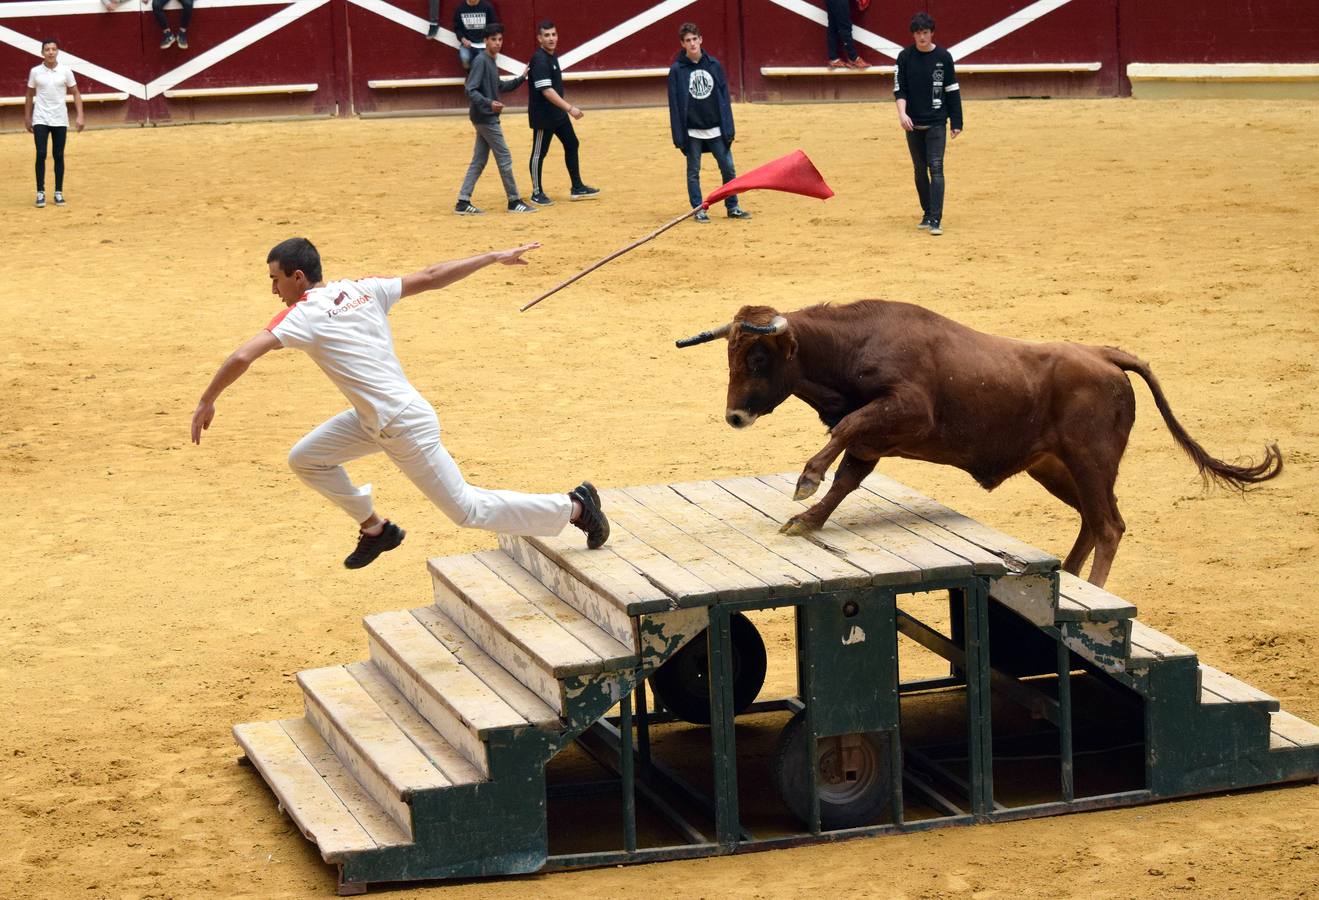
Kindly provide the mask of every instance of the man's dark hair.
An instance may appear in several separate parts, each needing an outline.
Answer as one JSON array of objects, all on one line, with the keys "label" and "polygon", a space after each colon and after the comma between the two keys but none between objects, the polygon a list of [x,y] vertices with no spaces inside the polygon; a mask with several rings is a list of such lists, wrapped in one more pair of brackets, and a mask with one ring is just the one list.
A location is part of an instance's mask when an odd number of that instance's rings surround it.
[{"label": "man's dark hair", "polygon": [[320,256],[316,248],[307,238],[297,237],[284,240],[271,249],[267,258],[267,263],[277,262],[282,272],[288,277],[298,270],[302,271],[310,284],[318,284],[322,279],[322,268]]},{"label": "man's dark hair", "polygon": [[486,25],[484,29],[484,35],[487,37],[498,35],[502,35],[504,32],[504,28],[503,24],[497,22],[493,22]]},{"label": "man's dark hair", "polygon": [[701,32],[699,28],[695,23],[689,22],[685,22],[679,27],[678,35],[681,42],[689,34],[697,36],[701,36]]},{"label": "man's dark hair", "polygon": [[919,12],[912,16],[909,32],[913,33],[923,30],[929,30],[933,32],[935,29],[935,23],[931,16],[924,12]]},{"label": "man's dark hair", "polygon": [[59,41],[52,37],[42,38],[41,47],[43,51],[45,46],[49,44],[54,44],[58,49],[60,46]]},{"label": "man's dark hair", "polygon": [[537,26],[537,34],[552,30],[556,30],[556,24],[552,21],[547,19],[540,22]]}]

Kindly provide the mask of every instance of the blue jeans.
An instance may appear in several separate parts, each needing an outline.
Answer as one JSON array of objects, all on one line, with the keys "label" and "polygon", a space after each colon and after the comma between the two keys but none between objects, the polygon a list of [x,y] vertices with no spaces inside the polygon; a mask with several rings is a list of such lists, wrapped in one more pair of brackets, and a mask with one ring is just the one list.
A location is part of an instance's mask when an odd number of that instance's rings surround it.
[{"label": "blue jeans", "polygon": [[[722,177],[722,183],[726,183],[736,177],[731,149],[723,137],[705,139],[688,136],[686,148],[687,168],[687,188],[691,207],[700,206],[703,200],[700,184],[700,166],[703,152],[707,150],[714,155]],[[725,199],[725,206],[729,211],[739,206],[737,195],[732,195]]]},{"label": "blue jeans", "polygon": [[479,48],[475,46],[469,47],[464,46],[460,44],[458,50],[458,54],[460,62],[464,70],[469,70],[473,59],[480,53],[483,52],[483,48]]},{"label": "blue jeans", "polygon": [[922,210],[931,219],[937,221],[942,219],[945,187],[943,166],[947,135],[947,122],[924,129],[917,129],[906,133],[907,143],[914,167],[915,183]]}]

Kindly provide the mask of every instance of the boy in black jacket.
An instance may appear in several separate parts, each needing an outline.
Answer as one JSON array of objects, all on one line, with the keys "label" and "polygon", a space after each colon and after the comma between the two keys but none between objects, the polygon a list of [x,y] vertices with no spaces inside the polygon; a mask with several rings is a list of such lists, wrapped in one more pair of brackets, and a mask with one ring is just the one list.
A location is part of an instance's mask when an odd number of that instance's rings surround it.
[{"label": "boy in black jacket", "polygon": [[[703,196],[700,187],[700,164],[703,152],[707,150],[714,155],[725,184],[736,176],[731,151],[735,131],[726,77],[719,62],[701,49],[702,37],[698,27],[689,21],[679,28],[679,37],[683,48],[670,68],[668,78],[668,95],[672,139],[675,147],[683,151],[687,158],[687,184],[690,206],[701,206]],[[739,207],[737,195],[731,195],[725,201],[728,218],[749,219],[751,215]],[[695,215],[696,222],[709,223],[708,213],[702,210]]]},{"label": "boy in black jacket", "polygon": [[953,59],[947,50],[935,46],[933,42],[934,20],[926,13],[917,13],[911,20],[910,28],[915,43],[899,53],[894,74],[896,103],[901,126],[907,133],[907,141],[915,172],[915,183],[923,213],[918,228],[929,230],[932,235],[942,235],[941,223],[945,188],[943,161],[947,138],[946,128],[951,118],[951,133],[954,140],[963,129],[960,88],[955,71]]}]

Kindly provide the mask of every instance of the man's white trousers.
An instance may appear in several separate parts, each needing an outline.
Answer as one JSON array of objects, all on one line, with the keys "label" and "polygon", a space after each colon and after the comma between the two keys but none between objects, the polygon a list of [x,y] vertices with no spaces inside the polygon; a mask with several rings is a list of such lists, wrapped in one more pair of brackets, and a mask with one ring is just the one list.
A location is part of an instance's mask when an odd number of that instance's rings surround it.
[{"label": "man's white trousers", "polygon": [[354,486],[342,464],[381,451],[451,520],[461,526],[519,535],[555,535],[570,521],[571,499],[565,494],[533,494],[480,488],[467,484],[454,460],[442,444],[437,416],[429,403],[418,398],[375,434],[363,426],[354,410],[348,410],[323,423],[300,440],[289,453],[289,465],[301,480],[339,506],[359,524],[373,514],[372,485]]}]

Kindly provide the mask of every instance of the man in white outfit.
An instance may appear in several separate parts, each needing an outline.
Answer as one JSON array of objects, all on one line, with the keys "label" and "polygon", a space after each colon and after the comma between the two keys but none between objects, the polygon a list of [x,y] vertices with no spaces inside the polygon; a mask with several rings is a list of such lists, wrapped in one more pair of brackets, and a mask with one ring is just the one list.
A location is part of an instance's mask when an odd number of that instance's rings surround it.
[{"label": "man in white outfit", "polygon": [[565,494],[529,494],[469,486],[442,442],[436,413],[406,378],[396,354],[386,314],[403,297],[448,286],[493,263],[526,265],[523,254],[539,247],[539,243],[436,264],[406,276],[324,282],[318,250],[306,238],[291,238],[273,247],[267,258],[272,291],[286,306],[262,331],[236,349],[221,365],[201,397],[191,420],[191,438],[197,445],[214,418],[216,398],[266,352],[289,346],[305,351],[350,401],[351,408],[322,424],[299,441],[289,453],[289,465],[302,480],[348,513],[361,527],[357,547],[343,562],[347,568],[361,568],[401,543],[406,532],[374,511],[370,485],[354,486],[342,464],[381,450],[450,519],[459,525],[510,534],[555,535],[570,522],[586,533],[588,547],[595,550],[608,539],[609,525],[595,488],[587,481]]}]

